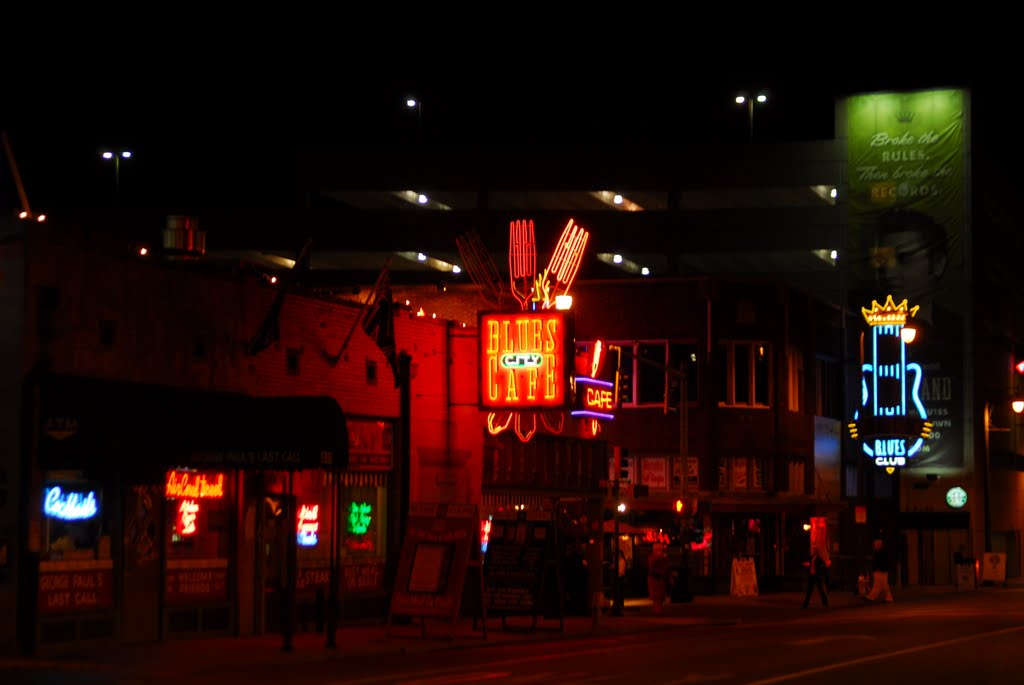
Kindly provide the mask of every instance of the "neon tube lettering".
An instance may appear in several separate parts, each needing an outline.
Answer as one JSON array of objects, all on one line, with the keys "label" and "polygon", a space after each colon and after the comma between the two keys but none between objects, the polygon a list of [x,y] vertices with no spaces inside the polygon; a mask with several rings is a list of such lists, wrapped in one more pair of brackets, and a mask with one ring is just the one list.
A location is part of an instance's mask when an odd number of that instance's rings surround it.
[{"label": "neon tube lettering", "polygon": [[94,491],[89,491],[88,493],[74,492],[63,493],[58,485],[45,490],[43,511],[46,516],[66,520],[85,520],[96,516],[99,510]]}]

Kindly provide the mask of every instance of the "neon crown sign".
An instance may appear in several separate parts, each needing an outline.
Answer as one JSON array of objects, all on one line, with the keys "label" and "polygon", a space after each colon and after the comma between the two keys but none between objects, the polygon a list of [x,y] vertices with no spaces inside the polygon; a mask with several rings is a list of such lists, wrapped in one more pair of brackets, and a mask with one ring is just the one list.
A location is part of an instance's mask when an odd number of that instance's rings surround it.
[{"label": "neon crown sign", "polygon": [[932,425],[919,395],[924,373],[920,364],[908,360],[907,345],[902,335],[904,326],[919,311],[919,306],[910,307],[906,299],[897,304],[890,293],[883,304],[873,300],[871,309],[862,308],[862,313],[871,331],[870,358],[864,359],[867,351],[862,343],[861,401],[848,427],[852,439],[862,441],[863,452],[891,475],[897,467],[906,466],[909,460],[919,453],[925,440],[932,436]]}]

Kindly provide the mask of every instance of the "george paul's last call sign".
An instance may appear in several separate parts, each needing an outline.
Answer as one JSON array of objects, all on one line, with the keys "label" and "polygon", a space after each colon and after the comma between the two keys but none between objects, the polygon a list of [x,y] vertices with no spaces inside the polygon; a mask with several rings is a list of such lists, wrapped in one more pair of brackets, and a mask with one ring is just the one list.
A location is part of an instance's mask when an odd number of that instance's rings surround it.
[{"label": "george paul's last call sign", "polygon": [[566,356],[572,339],[570,328],[571,320],[564,311],[541,310],[503,313],[483,313],[479,319],[480,353],[480,404],[482,408],[499,409],[552,409],[565,407],[568,401],[569,367]]}]

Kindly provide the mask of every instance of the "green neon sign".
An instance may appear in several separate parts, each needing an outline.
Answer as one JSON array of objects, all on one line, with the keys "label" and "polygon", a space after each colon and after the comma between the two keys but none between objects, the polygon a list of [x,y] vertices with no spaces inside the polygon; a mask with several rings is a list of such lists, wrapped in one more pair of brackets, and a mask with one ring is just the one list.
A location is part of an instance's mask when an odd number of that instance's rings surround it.
[{"label": "green neon sign", "polygon": [[372,504],[364,503],[351,502],[348,518],[348,532],[358,535],[366,534],[371,522]]}]

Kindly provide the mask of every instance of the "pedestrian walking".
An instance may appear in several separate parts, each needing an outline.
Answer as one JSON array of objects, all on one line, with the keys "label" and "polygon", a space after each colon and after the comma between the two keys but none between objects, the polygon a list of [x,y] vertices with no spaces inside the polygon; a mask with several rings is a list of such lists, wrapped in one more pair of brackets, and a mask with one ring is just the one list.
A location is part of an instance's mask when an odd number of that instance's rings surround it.
[{"label": "pedestrian walking", "polygon": [[652,603],[652,610],[655,615],[662,615],[663,607],[667,594],[667,586],[669,575],[669,559],[665,551],[664,545],[659,543],[654,545],[648,561],[648,590]]},{"label": "pedestrian walking", "polygon": [[808,568],[807,586],[802,608],[807,610],[812,595],[815,588],[818,590],[823,608],[829,606],[826,583],[827,563],[816,546],[812,548],[809,560],[806,564]]},{"label": "pedestrian walking", "polygon": [[624,550],[620,547],[617,552],[617,557],[615,585],[613,588],[613,598],[612,615],[617,616],[621,616],[624,608],[624,598],[626,581],[627,565],[627,558]]},{"label": "pedestrian walking", "polygon": [[866,597],[867,601],[876,601],[881,597],[886,603],[894,602],[889,583],[889,558],[882,539],[875,539],[873,543],[872,566],[872,585],[870,591]]}]

